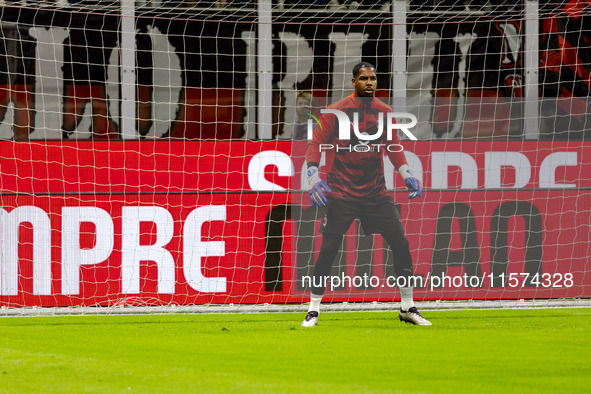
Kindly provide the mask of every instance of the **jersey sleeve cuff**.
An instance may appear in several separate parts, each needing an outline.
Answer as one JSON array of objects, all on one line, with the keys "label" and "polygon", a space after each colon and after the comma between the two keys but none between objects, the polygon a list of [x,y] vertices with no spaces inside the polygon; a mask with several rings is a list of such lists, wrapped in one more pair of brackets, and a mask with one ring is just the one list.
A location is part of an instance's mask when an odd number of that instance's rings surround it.
[{"label": "jersey sleeve cuff", "polygon": [[410,168],[408,164],[402,164],[398,169],[399,172],[403,179],[405,180],[410,177],[412,177],[412,173],[410,172]]}]

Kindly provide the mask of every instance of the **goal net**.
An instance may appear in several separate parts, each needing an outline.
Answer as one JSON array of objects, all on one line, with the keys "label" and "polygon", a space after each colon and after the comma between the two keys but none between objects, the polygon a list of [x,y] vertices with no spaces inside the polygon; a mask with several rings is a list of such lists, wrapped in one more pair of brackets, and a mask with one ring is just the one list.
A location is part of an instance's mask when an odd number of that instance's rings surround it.
[{"label": "goal net", "polygon": [[[353,92],[352,69],[361,60],[375,65],[378,77],[377,97],[394,109],[397,131],[409,165],[426,190],[422,197],[409,201],[404,183],[386,156],[384,162],[386,188],[396,202],[411,249],[414,266],[414,296],[417,301],[590,299],[591,295],[591,231],[589,113],[591,10],[586,1],[457,1],[453,0],[331,1],[68,0],[2,1],[0,29],[0,307],[58,307],[140,305],[300,305],[309,300],[310,276],[320,248],[323,210],[312,207],[308,199],[305,156],[311,129],[323,126],[323,109]],[[326,302],[387,302],[400,298],[393,267],[397,257],[378,235],[365,234],[357,220],[348,230],[332,269]],[[326,176],[323,160],[319,171]]]}]

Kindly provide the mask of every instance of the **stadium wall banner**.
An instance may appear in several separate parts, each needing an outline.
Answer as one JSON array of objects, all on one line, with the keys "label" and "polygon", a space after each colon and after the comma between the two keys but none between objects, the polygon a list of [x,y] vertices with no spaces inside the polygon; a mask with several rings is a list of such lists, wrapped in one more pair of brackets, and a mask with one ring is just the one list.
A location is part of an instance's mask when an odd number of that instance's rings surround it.
[{"label": "stadium wall banner", "polygon": [[[319,235],[308,248],[300,250],[289,241],[298,235],[290,224],[296,221],[318,228],[321,213],[311,208],[301,187],[303,156],[293,154],[300,149],[289,142],[201,141],[158,142],[144,141],[98,141],[19,143],[0,141],[0,204],[0,306],[62,306],[148,304],[298,303],[306,300],[303,278],[310,267],[304,264],[319,250]],[[591,276],[589,272],[591,202],[589,197],[591,145],[586,143],[514,142],[418,142],[403,142],[412,171],[423,180],[426,190],[423,198],[409,202],[399,177],[387,166],[388,185],[399,206],[415,262],[415,274],[425,279],[416,289],[416,299],[499,299],[591,297]],[[338,285],[326,297],[334,301],[388,301],[398,296],[396,287],[384,286],[393,258],[384,248],[381,238],[357,234],[357,226],[350,227],[335,277],[369,275],[378,279],[368,285]]]},{"label": "stadium wall banner", "polygon": [[[137,109],[154,122],[142,122],[137,136],[226,139],[255,135],[253,130],[243,130],[250,125],[256,111],[256,13],[233,13],[218,9],[211,13],[186,9],[181,18],[175,10],[138,10],[136,44],[138,99],[142,104]],[[0,102],[20,107],[32,100],[36,105],[29,107],[33,139],[62,139],[62,129],[76,132],[76,138],[112,138],[117,135],[120,121],[120,53],[118,33],[119,21],[116,13],[89,13],[73,4],[64,8],[24,8],[8,5],[3,7],[0,16],[2,26],[0,52],[0,92]],[[286,12],[274,14],[273,33],[273,72],[276,137],[289,138],[295,115],[294,110],[297,93],[307,89],[320,97],[341,97],[350,90],[350,71],[360,58],[372,62],[379,69],[381,94],[390,95],[392,27],[382,22],[391,18],[389,13],[371,14],[376,23],[358,23],[360,15],[354,12],[329,14],[321,23],[310,23],[307,13]],[[418,99],[418,108],[429,104],[433,95],[453,90],[458,97],[468,96],[467,91],[483,80],[486,88],[502,91],[502,97],[513,97],[520,91],[521,58],[520,25],[514,22],[469,20],[446,24],[413,23],[408,19],[408,86],[409,98],[409,105]],[[78,125],[62,114],[73,114],[77,101],[104,100],[105,108],[89,105],[82,106]],[[12,111],[8,111],[0,127],[0,138],[12,138],[15,119]],[[15,100],[8,95],[11,86],[31,95],[27,100]],[[421,138],[433,136],[429,119],[421,119],[426,128],[418,131]],[[418,115],[430,117],[431,111],[415,109]],[[22,42],[21,46],[7,45],[15,40]],[[458,130],[449,130],[449,136],[455,136]]]}]

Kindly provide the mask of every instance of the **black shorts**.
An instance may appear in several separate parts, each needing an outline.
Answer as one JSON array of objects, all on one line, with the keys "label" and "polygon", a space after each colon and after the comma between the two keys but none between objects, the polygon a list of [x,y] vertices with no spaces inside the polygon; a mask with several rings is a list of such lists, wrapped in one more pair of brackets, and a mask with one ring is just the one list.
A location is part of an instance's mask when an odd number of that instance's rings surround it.
[{"label": "black shorts", "polygon": [[375,233],[382,234],[394,229],[404,233],[400,215],[391,196],[385,195],[378,199],[374,199],[367,201],[350,201],[331,198],[329,197],[324,217],[321,224],[320,232],[324,233],[341,234],[345,234],[352,223],[357,217],[360,221],[365,234],[371,234]]}]

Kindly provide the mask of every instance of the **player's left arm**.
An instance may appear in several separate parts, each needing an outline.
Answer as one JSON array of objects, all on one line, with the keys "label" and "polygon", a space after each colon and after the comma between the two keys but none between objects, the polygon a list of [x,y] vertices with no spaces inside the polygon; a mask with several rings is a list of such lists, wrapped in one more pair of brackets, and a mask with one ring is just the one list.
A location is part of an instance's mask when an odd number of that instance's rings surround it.
[{"label": "player's left arm", "polygon": [[[309,141],[306,154],[307,168],[307,177],[309,185],[308,193],[312,206],[317,207],[321,207],[327,205],[327,200],[326,195],[333,191],[326,182],[319,177],[319,171],[321,155],[320,148],[321,144],[331,142],[332,136],[332,131],[335,126],[334,114],[332,117],[323,116],[321,121],[316,127],[313,132],[313,138]],[[323,128],[322,124],[326,125]]]},{"label": "player's left arm", "polygon": [[[404,154],[402,150],[393,152],[388,151],[388,156],[395,167],[398,171],[402,177],[409,192],[408,198],[411,199],[422,196],[422,185],[419,179],[418,179],[413,175],[407,162]],[[395,133],[392,142],[396,144],[400,144],[398,137]]]}]

